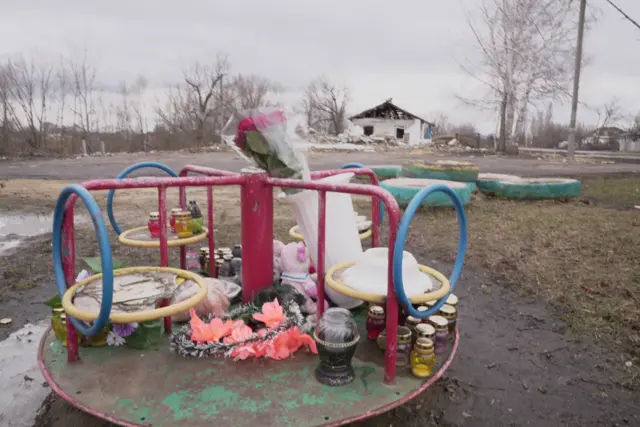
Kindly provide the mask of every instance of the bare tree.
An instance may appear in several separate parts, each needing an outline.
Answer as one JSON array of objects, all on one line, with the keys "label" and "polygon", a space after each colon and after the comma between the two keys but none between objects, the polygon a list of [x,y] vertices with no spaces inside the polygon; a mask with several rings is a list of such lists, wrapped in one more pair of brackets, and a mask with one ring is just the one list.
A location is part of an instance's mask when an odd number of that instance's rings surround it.
[{"label": "bare tree", "polygon": [[170,91],[166,108],[157,108],[156,112],[162,124],[173,132],[180,131],[194,136],[197,148],[203,146],[206,136],[213,136],[215,127],[220,133],[223,126],[223,119],[226,112],[225,105],[225,93],[222,83],[223,77],[229,73],[230,66],[226,56],[218,55],[214,64],[206,64],[197,63],[183,72],[184,84],[174,86]]},{"label": "bare tree", "polygon": [[632,119],[629,125],[627,126],[628,136],[631,141],[636,141],[640,140],[640,112],[639,112],[635,114],[635,115]]},{"label": "bare tree", "polygon": [[[601,107],[596,109],[596,112],[598,116],[597,124],[593,133],[592,143],[596,144],[600,144],[601,136],[604,130],[606,132],[608,127],[613,127],[623,120],[625,117],[619,104],[619,100],[614,97]],[[609,139],[609,145],[617,143],[617,138]]]},{"label": "bare tree", "polygon": [[74,103],[72,111],[74,115],[74,124],[80,128],[83,137],[86,141],[90,141],[92,134],[98,131],[98,119],[95,98],[95,87],[97,71],[89,62],[86,49],[78,60],[72,58],[68,62],[72,91],[74,99]]},{"label": "bare tree", "polygon": [[449,134],[452,128],[452,125],[448,116],[445,112],[439,111],[431,115],[432,119],[431,121],[435,124],[435,128],[433,132],[434,136],[445,135]]},{"label": "bare tree", "polygon": [[60,132],[60,139],[63,145],[65,142],[66,132],[65,121],[67,104],[67,100],[71,87],[71,77],[66,65],[64,58],[61,58],[58,69],[55,74],[54,89],[55,97],[58,102],[58,109],[56,121]]},{"label": "bare tree", "polygon": [[157,121],[159,126],[165,128],[172,134],[181,133],[189,133],[192,129],[192,125],[191,121],[192,117],[190,103],[187,94],[182,85],[177,84],[169,88],[167,95],[167,99],[164,107],[156,107]]},{"label": "bare tree", "polygon": [[130,101],[130,88],[126,82],[122,82],[119,87],[119,91],[121,99],[121,104],[116,109],[116,130],[123,134],[128,143],[130,143],[130,136],[132,124],[131,125],[132,115]]},{"label": "bare tree", "polygon": [[529,107],[534,103],[549,99],[562,99],[568,96],[567,87],[571,78],[571,69],[575,48],[575,31],[578,12],[575,2],[552,0],[484,0],[480,10],[480,21],[476,24],[469,18],[469,25],[475,38],[480,57],[477,62],[461,66],[465,71],[484,85],[488,92],[478,99],[460,98],[472,105],[498,112],[500,127],[499,149],[504,151],[508,140],[519,134],[524,135]]},{"label": "bare tree", "polygon": [[9,85],[8,70],[5,65],[0,65],[0,108],[2,108],[0,118],[3,122],[0,122],[1,131],[0,138],[0,152],[5,153],[9,153],[10,137],[12,127],[10,117],[10,96]]},{"label": "bare tree", "polygon": [[27,144],[31,150],[38,150],[42,148],[46,137],[47,125],[46,121],[49,108],[50,96],[52,92],[52,73],[53,69],[50,64],[38,63],[32,59],[28,60],[22,57],[17,59],[8,61],[6,69],[6,75],[10,97],[16,106],[9,105],[14,125],[20,132],[25,134]]},{"label": "bare tree", "polygon": [[247,75],[239,74],[234,76],[231,83],[230,98],[229,103],[237,110],[243,110],[259,108],[273,105],[270,96],[282,90],[279,84],[266,78],[256,75]]},{"label": "bare tree", "polygon": [[[622,111],[618,99],[614,97],[597,110],[598,120],[596,128],[596,132],[598,132],[603,128],[617,124],[623,117]],[[598,136],[599,134],[595,135]]]},{"label": "bare tree", "polygon": [[305,91],[302,103],[302,109],[306,117],[309,126],[328,133],[337,134],[344,132],[346,121],[346,108],[348,100],[348,89],[345,87],[340,87],[330,82],[326,78],[322,77],[311,82]]},{"label": "bare tree", "polygon": [[135,96],[134,102],[132,104],[132,132],[138,135],[139,141],[139,145],[142,151],[147,151],[148,139],[148,120],[145,112],[144,93],[148,85],[148,81],[144,76],[140,75],[136,80],[133,87],[133,92]]}]

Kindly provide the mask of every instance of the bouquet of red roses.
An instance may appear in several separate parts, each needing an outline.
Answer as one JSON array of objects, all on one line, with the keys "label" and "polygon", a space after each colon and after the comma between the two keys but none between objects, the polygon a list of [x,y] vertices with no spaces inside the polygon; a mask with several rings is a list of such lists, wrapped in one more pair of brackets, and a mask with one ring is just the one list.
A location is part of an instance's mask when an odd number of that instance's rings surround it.
[{"label": "bouquet of red roses", "polygon": [[226,141],[244,157],[252,162],[259,168],[267,172],[269,176],[281,178],[309,179],[309,169],[305,158],[300,151],[294,148],[292,135],[294,130],[290,126],[285,113],[282,109],[274,108],[250,110],[234,116],[227,124],[223,132]]}]

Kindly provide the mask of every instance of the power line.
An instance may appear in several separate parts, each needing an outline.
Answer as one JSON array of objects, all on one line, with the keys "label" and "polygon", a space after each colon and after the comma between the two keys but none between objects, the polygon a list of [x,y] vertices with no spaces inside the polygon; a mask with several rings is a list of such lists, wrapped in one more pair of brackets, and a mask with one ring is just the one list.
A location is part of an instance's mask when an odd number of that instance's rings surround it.
[{"label": "power line", "polygon": [[639,29],[640,29],[640,24],[632,18],[627,14],[611,0],[606,0],[610,5],[616,9],[619,13],[623,15],[623,17],[629,21],[633,24]]}]

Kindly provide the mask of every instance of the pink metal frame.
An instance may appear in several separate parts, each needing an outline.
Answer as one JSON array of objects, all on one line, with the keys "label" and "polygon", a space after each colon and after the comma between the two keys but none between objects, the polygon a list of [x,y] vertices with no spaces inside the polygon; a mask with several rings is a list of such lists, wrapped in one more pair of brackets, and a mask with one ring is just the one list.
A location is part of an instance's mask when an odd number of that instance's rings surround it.
[{"label": "pink metal frame", "polygon": [[[198,166],[188,165],[181,170],[178,178],[114,179],[104,179],[88,181],[83,184],[87,190],[158,188],[158,207],[161,222],[166,223],[166,189],[172,187],[179,187],[181,208],[187,208],[186,187],[207,187],[207,215],[209,232],[208,239],[210,254],[215,251],[213,200],[213,186],[239,185],[241,189],[241,228],[243,252],[243,298],[248,302],[259,290],[272,285],[273,253],[273,187],[318,190],[319,202],[317,285],[318,289],[317,311],[321,315],[324,308],[324,270],[326,223],[326,192],[338,192],[372,197],[372,246],[379,246],[379,226],[378,207],[381,199],[388,212],[389,224],[389,248],[394,247],[400,216],[400,211],[396,201],[387,191],[379,187],[375,173],[368,168],[329,170],[312,173],[312,180],[347,172],[369,176],[372,185],[352,184],[331,184],[322,182],[272,178],[260,173],[236,173]],[[387,347],[385,353],[385,383],[393,384],[395,380],[397,332],[399,310],[393,286],[392,271],[393,251],[389,251],[388,296],[386,303],[387,313]],[[67,203],[63,225],[64,248],[63,261],[66,279],[69,286],[75,282],[75,252],[73,214],[77,196],[73,196]],[[68,362],[75,362],[79,360],[77,341],[77,331],[67,319],[67,340]],[[162,227],[160,238],[160,266],[168,266],[168,249],[166,228]],[[186,248],[180,248],[180,267],[186,269]],[[171,318],[164,318],[166,332],[171,331]],[[210,262],[210,276],[215,277],[215,263]],[[189,178],[188,173],[202,175]]]}]

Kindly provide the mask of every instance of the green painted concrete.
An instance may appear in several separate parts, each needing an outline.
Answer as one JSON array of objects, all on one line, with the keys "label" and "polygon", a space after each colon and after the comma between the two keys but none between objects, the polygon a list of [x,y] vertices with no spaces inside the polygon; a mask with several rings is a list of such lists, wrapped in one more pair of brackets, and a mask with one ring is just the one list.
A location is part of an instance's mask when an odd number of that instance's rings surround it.
[{"label": "green painted concrete", "polygon": [[[163,348],[157,351],[143,351],[126,348],[103,348],[81,349],[82,363],[69,365],[66,361],[65,348],[50,334],[46,338],[44,360],[56,383],[67,393],[82,404],[129,422],[160,427],[179,426],[230,426],[238,427],[264,425],[302,427],[320,425],[354,417],[392,403],[418,389],[424,382],[410,376],[409,370],[400,368],[396,386],[390,387],[383,384],[383,353],[371,342],[361,341],[354,362],[356,380],[347,386],[334,388],[322,385],[315,380],[314,371],[318,362],[317,356],[301,352],[286,361],[254,360],[239,361],[204,359],[184,359]],[[357,319],[362,323],[362,315]]]}]

